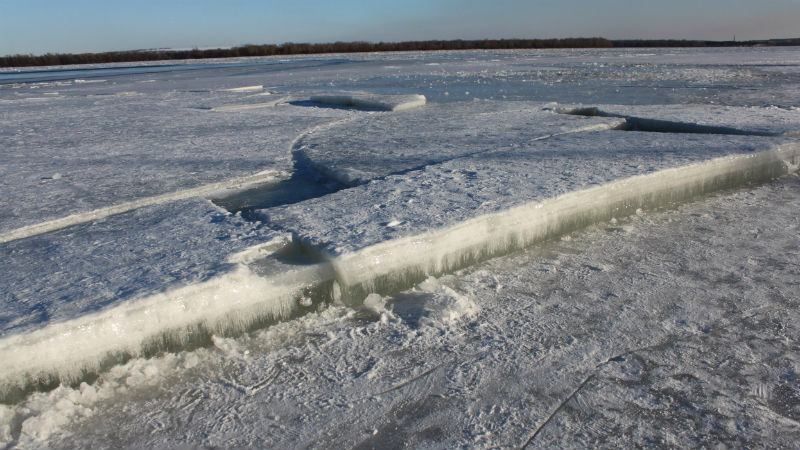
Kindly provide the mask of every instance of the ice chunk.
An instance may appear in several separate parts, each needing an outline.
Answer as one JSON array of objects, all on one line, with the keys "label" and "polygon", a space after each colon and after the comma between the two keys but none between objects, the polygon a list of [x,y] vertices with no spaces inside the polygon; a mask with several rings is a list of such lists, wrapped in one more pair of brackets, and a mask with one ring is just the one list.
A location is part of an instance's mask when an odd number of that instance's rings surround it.
[{"label": "ice chunk", "polygon": [[253,85],[251,86],[245,86],[233,88],[222,89],[223,92],[243,93],[260,92],[264,90],[263,85]]},{"label": "ice chunk", "polygon": [[632,127],[654,131],[681,132],[698,132],[727,134],[784,135],[796,136],[800,134],[800,110],[772,107],[745,107],[710,105],[690,105],[600,105],[588,107],[563,105],[556,106],[554,110],[564,113],[581,115],[623,117],[629,118]]},{"label": "ice chunk", "polygon": [[426,165],[462,156],[504,148],[512,148],[539,139],[565,133],[616,128],[624,125],[624,120],[617,118],[590,118],[558,114],[543,110],[543,103],[468,102],[442,105],[431,105],[422,110],[407,114],[390,114],[372,115],[319,130],[302,137],[295,145],[296,151],[313,166],[340,182],[353,185],[386,175],[419,168]]},{"label": "ice chunk", "polygon": [[364,110],[387,111],[401,111],[420,107],[426,105],[426,96],[417,94],[409,95],[385,95],[366,93],[344,93],[333,95],[319,95],[311,96],[311,102]]},{"label": "ice chunk", "polygon": [[[286,317],[295,307],[295,297],[308,283],[320,280],[314,266],[285,267],[270,276],[260,273],[249,264],[268,253],[264,245],[284,236],[258,223],[249,222],[218,208],[208,201],[196,199],[144,208],[89,224],[0,245],[0,252],[4,265],[0,278],[0,361],[0,394],[4,395],[24,381],[50,377],[69,380],[86,370],[96,368],[107,356],[122,354],[136,355],[145,350],[202,340],[205,333],[244,329],[254,322]],[[280,248],[280,240],[272,245]]]},{"label": "ice chunk", "polygon": [[[796,169],[800,154],[800,143],[782,138],[715,135],[687,135],[608,131],[562,135],[546,140],[528,142],[520,148],[498,150],[452,160],[400,175],[395,175],[299,204],[262,210],[260,215],[287,230],[291,230],[297,239],[332,261],[343,289],[355,285],[379,292],[399,279],[439,273],[598,221],[633,213],[640,207],[658,207],[703,193],[748,182],[766,180]],[[398,226],[388,227],[385,223],[400,222]]]},{"label": "ice chunk", "polygon": [[274,107],[287,101],[288,101],[289,97],[281,97],[279,98],[264,102],[245,103],[237,104],[229,104],[210,108],[211,111],[220,112],[235,112],[252,110],[257,109]]}]

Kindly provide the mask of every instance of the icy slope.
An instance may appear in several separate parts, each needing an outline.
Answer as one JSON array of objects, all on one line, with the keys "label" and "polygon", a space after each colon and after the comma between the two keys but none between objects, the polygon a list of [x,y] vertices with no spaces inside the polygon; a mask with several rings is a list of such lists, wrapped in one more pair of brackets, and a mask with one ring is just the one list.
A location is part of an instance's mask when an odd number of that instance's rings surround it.
[{"label": "icy slope", "polygon": [[400,175],[388,177],[299,204],[262,210],[262,218],[293,233],[297,240],[330,258],[344,287],[359,285],[364,289],[390,292],[397,280],[445,271],[484,257],[501,253],[587,224],[633,213],[638,208],[660,207],[711,191],[755,181],[765,181],[796,170],[800,164],[800,146],[796,141],[779,138],[609,131],[571,134],[521,144],[519,148],[492,151],[452,160]]},{"label": "icy slope", "polygon": [[498,102],[461,102],[444,104],[432,104],[422,109],[394,114],[375,114],[310,133],[296,142],[295,149],[311,165],[335,179],[346,184],[359,184],[374,178],[419,168],[426,165],[458,157],[497,149],[518,147],[531,141],[565,133],[616,128],[623,124],[624,120],[616,118],[590,118],[558,114],[543,110],[544,104],[529,102],[504,103]]}]

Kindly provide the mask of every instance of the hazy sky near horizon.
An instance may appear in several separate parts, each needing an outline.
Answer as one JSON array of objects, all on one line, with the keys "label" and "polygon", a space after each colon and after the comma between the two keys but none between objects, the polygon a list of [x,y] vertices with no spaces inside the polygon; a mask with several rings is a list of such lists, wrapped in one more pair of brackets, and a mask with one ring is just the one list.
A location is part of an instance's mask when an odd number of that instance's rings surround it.
[{"label": "hazy sky near horizon", "polygon": [[168,47],[177,48],[231,46],[249,43],[317,42],[362,40],[379,41],[442,39],[589,37],[664,39],[673,38],[726,40],[731,39],[762,39],[800,36],[800,0],[375,0],[40,0],[0,0],[0,54],[99,51]]}]

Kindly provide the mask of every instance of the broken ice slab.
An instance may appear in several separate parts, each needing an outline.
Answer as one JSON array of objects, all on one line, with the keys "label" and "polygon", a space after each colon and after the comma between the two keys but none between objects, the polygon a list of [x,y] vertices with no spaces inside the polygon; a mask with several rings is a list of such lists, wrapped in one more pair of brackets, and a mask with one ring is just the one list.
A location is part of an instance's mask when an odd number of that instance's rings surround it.
[{"label": "broken ice slab", "polygon": [[353,185],[391,174],[410,170],[457,157],[504,148],[516,148],[529,142],[564,133],[618,128],[625,123],[624,119],[565,115],[543,110],[543,103],[482,101],[434,105],[418,110],[395,114],[374,114],[313,132],[297,141],[294,148],[299,155],[315,168],[342,183]]},{"label": "broken ice slab", "polygon": [[398,175],[394,175],[298,204],[261,210],[261,217],[294,234],[296,240],[333,262],[341,287],[357,286],[356,291],[390,291],[399,279],[406,280],[449,270],[593,223],[632,213],[639,208],[657,208],[720,189],[773,178],[797,170],[800,163],[800,146],[797,141],[784,138],[719,135],[686,135],[634,132],[605,131],[562,135],[545,140],[527,142],[519,147],[481,153]]},{"label": "broken ice slab", "polygon": [[261,99],[257,99],[259,100],[233,104],[226,104],[218,106],[210,107],[209,111],[220,112],[241,112],[264,108],[272,108],[286,103],[291,97],[282,97],[278,96],[267,100]]},{"label": "broken ice slab", "polygon": [[313,264],[280,267],[269,274],[253,263],[285,245],[286,235],[222,210],[206,200],[194,199],[139,209],[102,220],[0,245],[0,258],[3,262],[0,281],[0,398],[37,380],[76,380],[83,371],[99,368],[106,359],[200,341],[212,333],[243,330],[252,324],[287,317],[296,307],[296,296],[308,285],[326,278]]},{"label": "broken ice slab", "polygon": [[[349,112],[288,106],[277,109],[265,108],[238,114],[216,114],[159,101],[162,97],[145,96],[88,98],[72,97],[53,102],[18,102],[4,112],[0,127],[0,192],[0,235],[21,228],[161,195],[179,193],[205,186],[220,189],[240,187],[242,183],[262,183],[278,177],[286,177],[293,169],[290,147],[296,137],[309,128],[340,119]],[[209,192],[194,192],[189,195],[207,195]],[[172,93],[181,98],[190,94]],[[252,178],[260,173],[266,176]]]},{"label": "broken ice slab", "polygon": [[427,100],[425,96],[417,94],[405,95],[398,95],[367,93],[358,92],[354,93],[347,93],[314,95],[310,97],[310,102],[346,108],[376,111],[402,111],[421,107],[425,105]]},{"label": "broken ice slab", "polygon": [[551,106],[551,109],[561,113],[587,116],[622,117],[628,118],[631,128],[647,131],[707,133],[776,136],[800,136],[800,109],[790,109],[775,107],[746,107],[711,105],[693,105],[599,105],[585,106],[565,105]]}]

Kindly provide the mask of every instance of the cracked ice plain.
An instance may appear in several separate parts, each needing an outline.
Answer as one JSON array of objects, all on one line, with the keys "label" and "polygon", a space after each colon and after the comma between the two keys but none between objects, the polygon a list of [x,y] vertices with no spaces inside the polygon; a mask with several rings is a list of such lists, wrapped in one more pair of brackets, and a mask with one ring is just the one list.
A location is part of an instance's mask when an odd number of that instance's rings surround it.
[{"label": "cracked ice plain", "polygon": [[0,105],[0,155],[4,162],[0,167],[0,188],[4,194],[0,200],[0,233],[43,222],[149,197],[172,193],[259,173],[284,176],[292,170],[290,143],[305,130],[348,114],[343,111],[281,106],[238,113],[213,113],[196,107],[231,103],[244,94],[192,93],[173,91],[148,94],[112,91],[109,95],[78,95],[75,88],[70,95],[34,102],[23,99],[4,100]]},{"label": "cracked ice plain", "polygon": [[[555,136],[549,139],[524,143],[515,148],[501,149],[455,159],[398,175],[393,175],[300,204],[261,210],[260,215],[272,223],[292,232],[300,241],[332,258],[350,257],[368,249],[376,260],[365,264],[390,267],[411,264],[447,238],[452,240],[453,250],[481,240],[491,240],[497,229],[515,233],[515,227],[521,231],[538,219],[536,209],[546,201],[577,192],[587,192],[547,218],[546,227],[558,227],[558,213],[604,206],[611,194],[602,190],[593,195],[588,189],[643,175],[653,175],[669,169],[694,167],[692,176],[699,176],[702,184],[707,161],[714,161],[746,167],[754,161],[754,155],[781,149],[796,162],[798,149],[796,141],[784,138],[741,136],[601,131]],[[674,183],[677,193],[685,189],[682,172],[670,172],[651,183],[646,180],[613,188],[613,195],[638,195],[637,191],[657,182],[655,189],[669,191]],[[532,210],[510,220],[509,211],[523,206]],[[793,169],[781,161],[776,161],[776,175]],[[403,241],[404,248],[387,247],[382,251],[379,244]],[[499,231],[495,239],[506,239]],[[440,139],[446,140],[446,131]]]},{"label": "cracked ice plain", "polygon": [[102,220],[0,245],[0,257],[4,262],[4,269],[0,275],[0,336],[22,333],[97,312],[176,287],[203,282],[234,270],[236,265],[227,261],[227,257],[248,248],[277,238],[279,234],[261,224],[250,222],[217,207],[207,200],[193,199],[138,209]]},{"label": "cracked ice plain", "polygon": [[565,133],[614,128],[624,125],[624,120],[617,118],[570,116],[543,110],[544,104],[528,102],[505,103],[489,101],[431,105],[422,108],[393,114],[374,114],[310,133],[296,142],[295,149],[308,163],[327,175],[345,184],[358,184],[380,177],[471,154],[506,148],[514,148],[531,141]]}]

